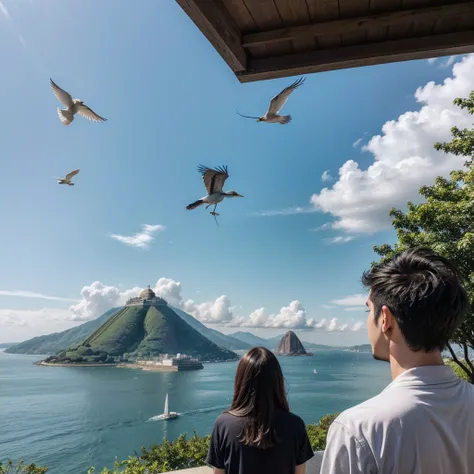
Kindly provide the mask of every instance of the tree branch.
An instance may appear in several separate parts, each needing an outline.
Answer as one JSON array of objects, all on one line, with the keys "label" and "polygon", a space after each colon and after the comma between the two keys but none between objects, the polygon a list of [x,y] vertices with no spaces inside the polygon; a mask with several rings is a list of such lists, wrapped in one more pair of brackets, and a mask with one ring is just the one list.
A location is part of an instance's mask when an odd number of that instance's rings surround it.
[{"label": "tree branch", "polygon": [[469,356],[468,346],[465,342],[461,345],[463,345],[465,362],[468,364],[471,370],[471,378],[473,378],[474,376],[474,366],[472,362],[470,361]]},{"label": "tree branch", "polygon": [[449,342],[447,346],[455,363],[459,365],[464,372],[471,378],[473,377],[473,374],[471,374],[470,370],[458,359],[451,346]]}]

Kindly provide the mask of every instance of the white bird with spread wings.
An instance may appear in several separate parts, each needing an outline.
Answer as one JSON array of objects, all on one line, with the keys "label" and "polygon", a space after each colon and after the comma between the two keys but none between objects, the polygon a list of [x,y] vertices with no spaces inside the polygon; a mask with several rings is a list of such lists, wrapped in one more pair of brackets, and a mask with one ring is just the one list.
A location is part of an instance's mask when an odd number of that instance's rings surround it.
[{"label": "white bird with spread wings", "polygon": [[282,109],[291,93],[305,81],[305,78],[300,78],[293,83],[289,86],[284,89],[271,100],[268,110],[264,116],[260,117],[249,116],[243,115],[237,112],[241,117],[247,118],[254,119],[258,122],[275,123],[286,124],[290,122],[292,118],[291,115],[283,116],[279,115],[280,110]]},{"label": "white bird with spread wings", "polygon": [[212,169],[202,165],[199,165],[198,170],[202,175],[205,187],[208,194],[204,197],[190,204],[185,208],[188,210],[192,210],[204,204],[207,204],[206,209],[213,205],[214,205],[214,209],[211,213],[211,215],[217,216],[216,209],[217,205],[225,198],[238,197],[244,197],[235,191],[224,192],[223,187],[226,180],[229,176],[227,169],[227,166],[219,167]]},{"label": "white bird with spread wings", "polygon": [[74,169],[76,170],[71,171],[63,178],[56,178],[59,184],[66,184],[70,186],[73,186],[74,184],[71,180],[74,176],[78,174],[80,170],[78,169]]},{"label": "white bird with spread wings", "polygon": [[57,99],[67,108],[65,109],[57,108],[59,118],[64,125],[69,126],[74,119],[76,113],[89,120],[96,122],[105,122],[107,119],[100,116],[96,113],[80,99],[73,99],[70,94],[62,89],[50,78],[50,84]]}]

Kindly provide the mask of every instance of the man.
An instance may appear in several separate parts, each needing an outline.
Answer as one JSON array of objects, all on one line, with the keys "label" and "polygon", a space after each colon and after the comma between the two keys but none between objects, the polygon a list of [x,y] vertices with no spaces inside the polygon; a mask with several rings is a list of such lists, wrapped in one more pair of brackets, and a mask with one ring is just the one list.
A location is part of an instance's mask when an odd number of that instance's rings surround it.
[{"label": "man", "polygon": [[441,353],[468,311],[468,299],[457,271],[449,261],[427,249],[418,248],[405,251],[387,263],[380,264],[362,276],[362,282],[369,290],[367,328],[374,358],[390,363],[392,382],[377,396],[340,414],[330,427],[320,474],[474,474],[474,387],[456,376],[449,366],[444,365]]}]

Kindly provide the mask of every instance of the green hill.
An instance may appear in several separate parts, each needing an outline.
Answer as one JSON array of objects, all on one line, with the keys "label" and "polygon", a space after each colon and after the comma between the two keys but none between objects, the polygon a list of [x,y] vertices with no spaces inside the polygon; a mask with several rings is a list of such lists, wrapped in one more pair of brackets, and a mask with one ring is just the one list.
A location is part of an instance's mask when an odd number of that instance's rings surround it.
[{"label": "green hill", "polygon": [[111,361],[111,357],[122,356],[126,354],[136,355],[140,357],[151,357],[166,353],[172,354],[183,353],[206,360],[224,360],[237,358],[236,354],[215,344],[194,329],[176,314],[173,309],[165,305],[157,306],[131,306],[120,309],[81,343],[47,359],[48,362],[104,362]]},{"label": "green hill", "polygon": [[5,352],[13,354],[55,354],[66,349],[72,345],[77,344],[87,337],[108,320],[110,316],[116,312],[121,308],[112,308],[97,319],[85,323],[67,330],[57,333],[36,337],[20,343],[10,346]]},{"label": "green hill", "polygon": [[[14,354],[32,354],[51,355],[65,350],[71,346],[80,343],[100,327],[114,314],[124,307],[115,307],[108,311],[98,318],[62,332],[36,337],[20,343],[10,344],[6,352]],[[231,350],[244,350],[249,349],[251,345],[230,336],[225,335],[216,330],[208,328],[192,316],[177,308],[170,306],[178,316],[208,339],[221,347]]]}]

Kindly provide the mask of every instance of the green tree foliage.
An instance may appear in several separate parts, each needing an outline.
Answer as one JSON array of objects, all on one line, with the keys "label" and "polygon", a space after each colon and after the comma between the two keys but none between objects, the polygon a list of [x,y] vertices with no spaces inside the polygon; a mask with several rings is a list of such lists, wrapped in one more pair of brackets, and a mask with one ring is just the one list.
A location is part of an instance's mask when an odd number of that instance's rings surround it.
[{"label": "green tree foliage", "polygon": [[8,460],[5,464],[0,461],[0,474],[44,474],[49,470],[46,468],[38,467],[34,464],[25,465],[21,460],[15,466],[12,460]]},{"label": "green tree foliage", "polygon": [[314,451],[320,450],[324,450],[326,446],[327,434],[330,426],[335,419],[339,414],[338,412],[334,414],[329,414],[322,417],[317,425],[313,423],[313,424],[307,426],[307,431],[311,446]]},{"label": "green tree foliage", "polygon": [[[390,211],[392,223],[397,232],[398,241],[394,246],[384,245],[374,247],[375,252],[385,260],[409,247],[422,246],[428,247],[453,261],[462,273],[472,309],[474,301],[474,129],[459,129],[455,127],[451,128],[452,140],[446,143],[435,143],[434,148],[447,154],[466,157],[464,169],[452,171],[450,180],[438,176],[434,185],[421,187],[419,192],[425,198],[425,202],[418,204],[408,203],[408,213],[394,208]],[[474,384],[474,365],[469,353],[474,347],[474,313],[471,309],[465,321],[456,332],[448,347],[454,361],[465,374],[470,382]],[[469,114],[474,115],[474,90],[467,99],[456,98],[453,103],[466,110]],[[460,360],[455,353],[451,344],[459,344],[464,351],[464,360]]]},{"label": "green tree foliage", "polygon": [[[445,360],[445,364],[450,366],[458,377],[464,380],[469,382],[470,380],[468,374],[452,359],[447,359],[449,360]],[[464,359],[460,361],[464,363]]]}]

